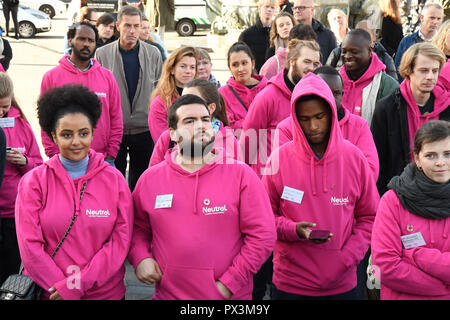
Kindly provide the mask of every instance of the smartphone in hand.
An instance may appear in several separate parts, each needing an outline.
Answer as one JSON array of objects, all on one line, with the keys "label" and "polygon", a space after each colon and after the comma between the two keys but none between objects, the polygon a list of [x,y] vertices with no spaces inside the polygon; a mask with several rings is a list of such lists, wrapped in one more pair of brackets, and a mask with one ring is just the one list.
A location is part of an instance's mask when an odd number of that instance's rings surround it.
[{"label": "smartphone in hand", "polygon": [[316,241],[324,241],[328,240],[330,233],[328,230],[312,230],[309,236],[309,240]]}]

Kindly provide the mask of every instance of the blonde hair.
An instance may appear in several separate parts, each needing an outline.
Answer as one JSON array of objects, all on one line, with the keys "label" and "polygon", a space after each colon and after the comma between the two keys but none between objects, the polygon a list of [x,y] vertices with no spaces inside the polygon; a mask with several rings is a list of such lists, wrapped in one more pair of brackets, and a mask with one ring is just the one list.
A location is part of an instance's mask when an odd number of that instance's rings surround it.
[{"label": "blonde hair", "polygon": [[311,40],[303,40],[293,39],[289,41],[288,48],[288,53],[286,59],[285,66],[286,70],[290,70],[290,61],[298,59],[300,55],[301,50],[303,47],[307,47],[314,51],[318,51],[320,55],[320,48],[319,44],[315,41]]},{"label": "blonde hair", "polygon": [[[171,105],[172,98],[177,98],[179,95],[176,88],[175,77],[171,73],[173,69],[180,60],[186,56],[195,58],[197,60],[198,55],[197,50],[193,47],[181,47],[175,50],[174,50],[165,62],[162,68],[162,73],[159,81],[157,86],[153,92],[151,97],[151,101],[152,100],[159,95],[165,103],[167,108]],[[196,74],[197,72],[197,65],[196,67]]]},{"label": "blonde hair", "polygon": [[258,8],[259,8],[265,4],[265,3],[269,3],[273,5],[275,5],[276,9],[278,6],[278,0],[259,0],[257,4]]},{"label": "blonde hair", "polygon": [[7,73],[2,72],[1,74],[0,72],[0,99],[11,97],[11,105],[18,109],[20,113],[22,118],[27,122],[28,122],[25,115],[20,107],[17,102],[14,95],[14,87],[12,79],[11,79]]},{"label": "blonde hair", "polygon": [[441,50],[432,43],[424,42],[420,42],[422,43],[417,43],[408,48],[404,54],[403,54],[399,68],[399,72],[402,77],[409,80],[409,76],[413,73],[417,56],[420,54],[430,58],[439,62],[439,70],[441,70],[446,60],[445,56]]},{"label": "blonde hair", "polygon": [[270,32],[270,47],[275,47],[275,41],[278,36],[277,24],[277,20],[282,17],[289,17],[291,20],[293,28],[294,26],[298,24],[293,15],[287,12],[282,12],[275,16],[275,17],[272,23],[271,29]]},{"label": "blonde hair", "polygon": [[397,24],[401,24],[401,18],[400,9],[397,5],[397,4],[396,0],[378,0],[378,5],[384,17],[389,17]]},{"label": "blonde hair", "polygon": [[440,27],[436,35],[432,41],[432,43],[442,50],[444,54],[447,54],[445,50],[450,51],[450,48],[446,48],[446,39],[450,32],[450,20],[446,20]]},{"label": "blonde hair", "polygon": [[332,9],[328,12],[327,17],[328,22],[330,22],[331,16],[334,13],[339,14],[345,17],[347,17],[347,14],[343,11],[342,10],[337,8],[334,8]]}]

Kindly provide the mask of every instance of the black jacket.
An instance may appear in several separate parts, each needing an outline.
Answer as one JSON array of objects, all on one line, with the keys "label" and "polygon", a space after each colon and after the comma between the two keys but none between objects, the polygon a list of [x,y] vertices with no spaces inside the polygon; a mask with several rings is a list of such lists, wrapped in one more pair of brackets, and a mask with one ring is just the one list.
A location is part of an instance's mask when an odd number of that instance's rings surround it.
[{"label": "black jacket", "polygon": [[[409,132],[407,114],[407,104],[401,93],[399,87],[390,95],[378,101],[375,108],[371,126],[371,130],[377,150],[379,159],[380,170],[377,187],[381,197],[387,190],[387,185],[393,177],[401,174],[404,168],[410,161],[410,153]],[[439,114],[439,119],[450,121],[450,106]]]},{"label": "black jacket", "polygon": [[245,42],[250,48],[255,58],[255,67],[257,74],[265,61],[265,57],[266,51],[269,47],[270,43],[270,27],[264,27],[259,18],[257,23],[243,31],[239,37],[239,41]]},{"label": "black jacket", "polygon": [[5,71],[7,71],[9,67],[10,63],[11,60],[13,56],[11,47],[9,41],[3,38],[4,49],[2,55],[5,57],[1,59],[0,58],[0,63],[1,63]]},{"label": "black jacket", "polygon": [[337,42],[335,36],[332,31],[328,29],[320,22],[312,18],[312,29],[316,32],[317,36],[317,42],[319,43],[321,51],[321,62],[324,66],[326,62],[333,49],[337,47]]},{"label": "black jacket", "polygon": [[[397,72],[395,66],[393,58],[389,55],[387,51],[380,42],[374,42],[374,46],[373,51],[384,64],[385,64],[386,68],[385,72],[392,77],[397,80],[398,80],[397,76]],[[332,51],[326,62],[326,64],[335,68],[339,71],[342,65],[341,52],[342,47],[340,46]]]},{"label": "black jacket", "polygon": [[6,161],[6,138],[2,128],[0,128],[0,188],[1,186],[4,174],[4,172]]},{"label": "black jacket", "polygon": [[400,42],[403,38],[403,31],[402,24],[397,24],[389,17],[383,17],[382,23],[381,34],[381,38],[380,42],[386,49],[389,54],[392,58],[397,51]]},{"label": "black jacket", "polygon": [[293,15],[293,4],[288,1],[280,7],[280,12],[287,12]]}]

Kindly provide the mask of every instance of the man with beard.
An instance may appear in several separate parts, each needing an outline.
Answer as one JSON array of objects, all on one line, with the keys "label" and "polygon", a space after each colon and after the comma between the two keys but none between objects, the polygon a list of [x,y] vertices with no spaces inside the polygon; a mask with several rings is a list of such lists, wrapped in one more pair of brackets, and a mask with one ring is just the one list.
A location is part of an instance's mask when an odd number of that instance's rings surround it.
[{"label": "man with beard", "polygon": [[[105,160],[114,166],[114,160],[119,150],[123,132],[123,127],[121,105],[119,89],[113,74],[107,69],[101,66],[96,60],[92,58],[95,50],[98,37],[98,32],[96,28],[90,24],[85,22],[79,22],[70,27],[67,35],[72,52],[71,56],[64,56],[59,60],[59,65],[48,71],[44,74],[41,86],[41,95],[50,89],[72,83],[84,85],[97,95],[102,105],[102,109],[101,116],[95,129],[92,145],[92,148],[96,151],[104,154]],[[42,142],[45,149],[46,154],[49,158],[60,152],[57,146],[45,132],[41,131]]]},{"label": "man with beard", "polygon": [[223,151],[212,148],[214,136],[209,110],[205,102],[197,96],[188,94],[179,98],[168,109],[168,122],[171,139],[177,143],[178,148],[166,154],[165,161],[151,167],[142,174],[133,193],[135,212],[134,232],[128,260],[135,267],[137,279],[152,286],[156,281],[156,290],[153,299],[202,300],[251,299],[252,277],[271,253],[276,238],[274,218],[267,195],[260,180],[248,166],[235,160],[223,164]]},{"label": "man with beard", "polygon": [[430,43],[424,42],[412,45],[404,54],[399,70],[404,80],[398,89],[377,103],[374,114],[371,129],[378,152],[380,163],[380,172],[377,184],[378,190],[381,196],[387,191],[387,185],[394,176],[400,175],[408,163],[413,160],[413,141],[416,131],[426,122],[433,120],[445,120],[450,121],[450,93],[443,84],[439,84],[438,78],[445,62],[445,56],[440,49]]}]

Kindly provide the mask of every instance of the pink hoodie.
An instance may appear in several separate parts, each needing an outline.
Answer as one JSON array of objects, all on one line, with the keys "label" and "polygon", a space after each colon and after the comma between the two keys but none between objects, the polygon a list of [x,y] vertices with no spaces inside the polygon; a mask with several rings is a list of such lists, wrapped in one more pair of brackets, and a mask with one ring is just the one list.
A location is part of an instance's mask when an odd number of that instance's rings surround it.
[{"label": "pink hoodie", "polygon": [[[266,77],[258,75],[255,75],[252,77],[260,81],[256,86],[251,89],[247,88],[245,85],[241,84],[234,79],[234,77],[230,77],[226,85],[219,88],[219,92],[223,97],[226,103],[227,114],[231,128],[235,131],[235,135],[239,137],[240,133],[235,130],[242,129],[244,120],[247,115],[248,110],[245,108],[249,109],[253,100],[258,93],[267,85],[268,81]],[[239,96],[246,108],[240,103],[238,99],[228,86],[228,85],[232,87]]]},{"label": "pink hoodie", "polygon": [[[366,159],[359,149],[343,138],[337,122],[337,113],[334,98],[327,84],[318,76],[311,73],[302,78],[295,88],[291,100],[291,112],[294,128],[294,140],[273,151],[267,166],[273,173],[262,178],[270,198],[277,225],[278,239],[275,245],[273,261],[274,265],[273,282],[279,290],[295,294],[311,296],[328,296],[346,292],[356,287],[356,267],[363,258],[369,247],[372,226],[379,199],[375,182]],[[319,160],[312,150],[296,117],[295,104],[299,97],[311,94],[317,95],[326,100],[332,111],[330,138],[324,156]],[[317,223],[316,229],[329,230],[334,235],[329,242],[319,245],[307,240],[300,239],[296,231],[296,224],[301,221]],[[297,194],[291,201],[285,199],[290,194]],[[287,187],[294,189],[289,193]]]},{"label": "pink hoodie", "polygon": [[[43,299],[48,299],[49,295],[48,289],[54,286],[64,300],[115,300],[122,299],[125,294],[124,277],[125,271],[124,262],[130,246],[133,222],[133,207],[129,188],[122,174],[103,160],[103,155],[90,150],[87,174],[73,180],[61,164],[58,156],[54,156],[43,165],[26,174],[19,184],[19,191],[16,203],[16,221],[19,247],[25,271],[44,291]],[[75,209],[77,217],[68,236],[52,260],[51,255],[70,224]],[[80,204],[80,192],[85,182],[87,184]]]},{"label": "pink hoodie", "polygon": [[260,75],[264,75],[266,78],[270,80],[271,78],[275,76],[285,67],[285,63],[287,55],[287,48],[280,47],[276,52],[276,54],[268,59],[261,68],[260,71]]},{"label": "pink hoodie", "polygon": [[[274,219],[267,196],[261,182],[248,166],[235,160],[232,164],[218,164],[223,155],[218,153],[216,159],[196,172],[190,173],[182,169],[175,161],[177,151],[166,154],[165,161],[146,170],[141,177],[133,193],[135,208],[135,223],[131,248],[128,258],[131,264],[136,268],[143,259],[151,257],[157,261],[162,272],[162,281],[156,284],[155,300],[190,300],[207,299],[224,300],[214,281],[221,281],[232,293],[232,300],[252,298],[253,277],[272,252],[276,236]],[[162,195],[173,195],[170,207],[155,209],[156,198]]]},{"label": "pink hoodie", "polygon": [[24,166],[19,166],[6,162],[3,182],[0,189],[0,218],[14,218],[14,212],[15,202],[19,182],[23,175],[24,175],[33,168],[42,164],[42,159],[39,148],[30,125],[22,118],[19,110],[12,105],[6,117],[14,118],[14,127],[4,127],[3,130],[5,134],[7,146],[21,150],[23,155],[27,158],[27,164]]},{"label": "pink hoodie", "polygon": [[450,58],[443,67],[439,75],[438,81],[437,85],[443,86],[442,87],[442,88],[448,91],[450,91]]},{"label": "pink hoodie", "polygon": [[371,62],[367,70],[358,80],[354,81],[349,78],[347,74],[345,64],[343,64],[339,71],[343,80],[343,94],[341,102],[350,112],[357,115],[361,115],[362,93],[364,88],[368,86],[373,80],[375,74],[386,69],[386,67],[373,51],[371,57]]},{"label": "pink hoodie", "polygon": [[[373,262],[380,270],[381,300],[420,300],[429,299],[450,300],[450,243],[448,239],[450,232],[450,218],[439,220],[428,219],[412,214],[404,208],[394,190],[390,190],[383,195],[378,208],[373,229],[371,246]],[[421,232],[426,245],[405,250],[401,240],[401,236],[416,233]]]},{"label": "pink hoodie", "polygon": [[[437,85],[433,88],[432,93],[434,95],[435,99],[433,112],[426,114],[422,115],[416,102],[412,94],[410,86],[410,80],[406,79],[400,84],[400,90],[402,95],[405,99],[407,104],[407,113],[409,136],[409,144],[412,151],[414,146],[414,137],[416,132],[423,124],[432,120],[439,120],[439,115],[448,108],[450,107],[450,91],[446,90],[442,86]],[[413,152],[410,153],[410,160],[413,160]]]},{"label": "pink hoodie", "polygon": [[272,150],[278,148],[278,141],[272,137],[279,122],[290,116],[290,101],[292,93],[285,83],[284,76],[286,71],[283,69],[274,77],[268,81],[268,85],[261,91],[257,94],[252,103],[243,124],[243,131],[240,137],[240,143],[245,156],[245,162],[251,166],[259,177],[262,177],[265,165]]},{"label": "pink hoodie", "polygon": [[[214,149],[224,149],[224,153],[230,158],[237,160],[242,160],[243,158],[242,152],[238,143],[234,135],[233,130],[229,127],[224,127],[222,123],[221,126],[215,137],[214,144]],[[156,143],[150,160],[149,167],[150,167],[164,161],[165,155],[169,148],[171,138],[168,130],[165,130],[161,135]]]},{"label": "pink hoodie", "polygon": [[[88,70],[84,72],[80,71],[67,60],[71,56],[64,56],[59,60],[59,65],[45,73],[41,85],[41,95],[52,88],[62,86],[66,84],[80,84],[87,87],[91,91],[95,93],[102,103],[102,110],[100,118],[94,131],[94,136],[91,147],[97,152],[116,157],[122,140],[123,130],[122,112],[119,89],[116,81],[111,71],[103,67],[93,58],[94,65]],[[42,143],[45,149],[46,155],[50,158],[59,152],[57,145],[52,140],[45,132],[41,131]]]},{"label": "pink hoodie", "polygon": [[[349,141],[361,150],[367,160],[375,181],[378,179],[379,171],[379,160],[377,150],[369,127],[367,121],[359,116],[350,113],[347,109],[343,108],[345,115],[339,122],[339,123],[343,138]],[[278,124],[275,135],[279,140],[280,147],[284,144],[293,140],[292,117],[289,116]]]},{"label": "pink hoodie", "polygon": [[[150,108],[148,116],[148,123],[150,132],[155,145],[161,135],[164,131],[168,130],[168,124],[167,115],[169,106],[163,101],[160,95],[157,95],[151,102],[149,108]],[[172,103],[179,97],[173,97],[170,103]]]}]

